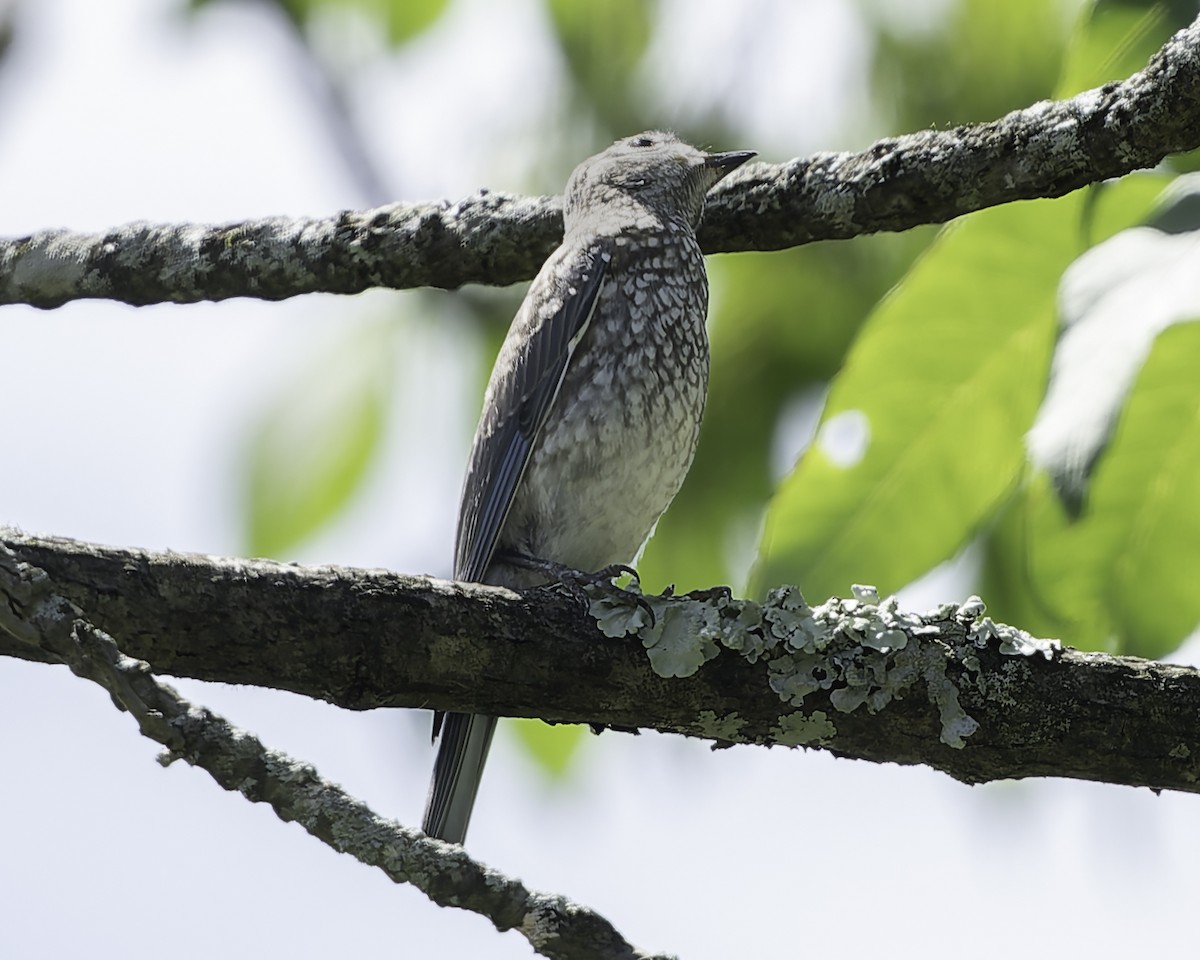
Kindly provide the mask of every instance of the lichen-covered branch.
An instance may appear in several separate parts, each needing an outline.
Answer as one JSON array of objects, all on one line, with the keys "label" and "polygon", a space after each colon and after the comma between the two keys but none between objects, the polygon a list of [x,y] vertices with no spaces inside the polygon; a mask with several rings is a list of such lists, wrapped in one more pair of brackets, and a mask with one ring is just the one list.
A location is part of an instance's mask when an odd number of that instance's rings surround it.
[{"label": "lichen-covered branch", "polygon": [[[353,709],[406,706],[656,729],[732,743],[806,745],[861,759],[928,765],[967,783],[1047,775],[1200,793],[1200,671],[1132,658],[1056,650],[984,618],[981,604],[949,605],[918,618],[866,593],[810,609],[795,591],[779,591],[763,605],[726,598],[649,598],[658,615],[652,628],[638,610],[594,601],[588,614],[574,600],[546,590],[526,594],[392,573],[121,550],[0,530],[0,539],[19,559],[45,571],[56,592],[81,607],[96,626],[121,639],[122,650],[166,674],[289,690]],[[6,641],[0,631],[0,655],[50,660],[27,645]]]},{"label": "lichen-covered branch", "polygon": [[0,544],[0,635],[11,649],[27,648],[106,688],[115,703],[134,717],[144,735],[166,747],[159,760],[165,764],[181,759],[208,772],[223,788],[270,805],[283,821],[295,821],[327,845],[381,870],[396,883],[411,883],[439,905],[465,908],[489,918],[500,931],[516,929],[543,956],[565,960],[654,960],[627,943],[605,918],[563,897],[529,891],[520,882],[470,858],[461,847],[443,843],[378,815],[305,764],[264,746],[258,739],[204,708],[193,705],[156,679],[147,663],[124,655],[110,636],[85,620],[83,611],[59,593],[51,578]]},{"label": "lichen-covered branch", "polygon": [[[1038,103],[992,122],[881,140],[862,152],[820,154],[779,164],[755,163],[732,175],[713,194],[700,235],[705,252],[768,250],[946,221],[969,212],[1020,199],[1060,196],[1080,187],[1155,165],[1167,155],[1200,147],[1200,23],[1176,33],[1141,73],[1064,101]],[[82,298],[108,298],[132,304],[217,300],[238,296],[276,300],[311,292],[356,293],[371,288],[458,287],[467,283],[507,284],[531,277],[562,236],[561,207],[558,198],[524,198],[484,192],[457,202],[405,203],[318,219],[280,218],[220,225],[134,223],[99,235],[53,230],[0,241],[0,303],[21,303],[48,308]]]}]

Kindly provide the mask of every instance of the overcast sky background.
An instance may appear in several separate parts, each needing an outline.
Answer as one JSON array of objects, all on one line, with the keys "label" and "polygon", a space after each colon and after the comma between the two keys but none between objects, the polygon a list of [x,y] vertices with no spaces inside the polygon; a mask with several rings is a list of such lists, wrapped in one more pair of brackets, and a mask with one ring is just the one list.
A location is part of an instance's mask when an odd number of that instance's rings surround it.
[{"label": "overcast sky background", "polygon": [[[1054,780],[969,789],[931,771],[840,761],[819,753],[741,748],[717,752],[681,737],[608,735],[590,739],[568,784],[549,784],[504,735],[498,738],[472,827],[470,852],[534,888],[563,893],[604,912],[634,944],[691,958],[815,956],[978,957],[1155,955],[1195,941],[1200,835],[1197,798]],[[406,311],[398,400],[387,451],[353,510],[304,549],[304,559],[446,575],[461,472],[475,416],[457,385],[490,360],[447,319],[418,315],[415,298],[379,294],[138,309],[84,302],[47,313],[13,306],[0,311],[0,366],[6,415],[0,447],[0,524],[114,544],[231,554],[242,551],[235,469],[253,416],[353,325]],[[366,956],[531,957],[526,941],[475,916],[434,907],[415,891],[332,851],[181,763],[161,770],[154,747],[98,688],[60,669],[0,659],[0,958],[116,957]],[[256,5],[214,9],[189,27],[171,0],[43,0],[24,4],[16,47],[0,71],[0,232],[7,236],[57,226],[96,230],[135,219],[221,221],[270,214],[322,214],[364,205],[312,104],[301,95],[286,33]],[[357,92],[373,118],[372,143],[406,199],[462,196],[482,186],[519,191],[537,182],[537,131],[558,69],[534,3],[465,0],[400,62],[368,72]],[[746,98],[745,143],[772,160],[837,143],[840,112],[862,109],[856,67],[862,46],[849,3],[687,3],[667,4],[679,47],[662,55],[668,105],[724,95],[733,83],[785,92]],[[427,716],[390,711],[358,715],[285,694],[181,681],[181,690],[405,823],[418,824],[431,762]],[[732,53],[747,35],[730,8],[773,22],[764,49],[740,70]],[[924,591],[911,602],[962,598]]]}]

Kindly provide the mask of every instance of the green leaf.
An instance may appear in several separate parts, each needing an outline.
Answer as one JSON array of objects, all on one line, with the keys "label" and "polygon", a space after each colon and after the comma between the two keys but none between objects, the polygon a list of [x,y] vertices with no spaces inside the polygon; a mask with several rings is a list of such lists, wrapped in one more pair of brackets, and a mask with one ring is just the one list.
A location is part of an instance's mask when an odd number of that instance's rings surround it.
[{"label": "green leaf", "polygon": [[[301,27],[307,27],[317,13],[331,11],[339,13],[355,10],[375,19],[384,29],[389,43],[396,48],[416,37],[435,23],[448,7],[448,0],[269,0],[291,21]],[[213,4],[214,0],[188,0],[188,9],[194,11]]]},{"label": "green leaf", "polygon": [[1109,554],[1092,524],[1072,522],[1045,474],[1035,474],[1006,507],[984,541],[985,559],[981,587],[990,614],[998,621],[1017,624],[1039,637],[1054,637],[1081,649],[1118,652],[1120,645],[1107,605],[1096,600],[1097,568]]},{"label": "green leaf", "polygon": [[399,46],[413,39],[436,22],[447,8],[447,0],[364,0],[371,7],[377,9],[384,19],[387,27],[388,40],[394,46]]},{"label": "green leaf", "polygon": [[586,735],[586,727],[576,724],[561,724],[551,725],[535,719],[512,719],[507,722],[530,757],[550,779],[559,780],[565,776]]},{"label": "green leaf", "polygon": [[948,229],[870,319],[832,388],[818,437],[776,496],[769,511],[754,593],[778,583],[797,583],[812,598],[845,591],[852,582],[869,582],[890,593],[958,550],[1010,487],[1023,462],[1020,439],[1034,411],[1053,332],[1053,297],[1058,275],[1074,255],[1079,199],[1065,198],[986,210]]},{"label": "green leaf", "polygon": [[[1173,234],[1147,228],[1123,230],[1073,263],[1060,288],[1060,299],[1074,322],[1059,342],[1053,382],[1028,440],[1032,460],[1044,468],[993,532],[988,548],[985,595],[997,616],[1084,648],[1157,655],[1175,647],[1197,621],[1197,610],[1183,595],[1189,588],[1170,578],[1174,570],[1190,568],[1189,551],[1166,553],[1182,547],[1193,524],[1186,495],[1197,483],[1187,442],[1194,436],[1194,368],[1199,359],[1189,340],[1175,341],[1175,326],[1200,314],[1200,291],[1192,265],[1197,249],[1195,189],[1181,177],[1155,202],[1152,222],[1180,230]],[[1162,178],[1145,176],[1122,183],[1141,188]],[[1154,556],[1140,556],[1147,542]],[[1150,597],[1163,599],[1144,610]],[[1112,221],[1110,210],[1096,220]]]},{"label": "green leaf", "polygon": [[1058,636],[1075,647],[1158,658],[1176,648],[1200,622],[1200,600],[1192,574],[1200,530],[1200,506],[1194,493],[1200,485],[1200,398],[1195,389],[1194,371],[1200,363],[1200,325],[1189,323],[1172,327],[1159,337],[1126,406],[1110,446],[1098,465],[1086,512],[1080,521],[1070,521],[1045,475],[1035,477],[991,535],[984,588],[992,614],[1043,636]]},{"label": "green leaf", "polygon": [[[1168,202],[1179,210],[1179,215],[1184,216],[1184,208],[1189,201],[1177,204],[1171,200],[1175,185],[1181,179],[1168,173],[1141,170],[1117,181],[1110,181],[1095,185],[1084,192],[1086,206],[1084,220],[1086,244],[1092,246],[1103,242],[1124,230],[1153,218],[1166,215],[1168,211],[1162,209]],[[1159,229],[1167,230],[1168,226],[1162,225]]]},{"label": "green leaf", "polygon": [[[773,499],[753,581],[755,594],[777,583],[797,583],[813,598],[844,592],[852,582],[869,582],[888,592],[905,585],[963,547],[1001,506],[1024,468],[1023,437],[1040,400],[1055,329],[1055,300],[1060,274],[1083,248],[1085,191],[1056,200],[1025,202],[979,212],[948,228],[870,318],[831,391],[817,439]],[[1128,224],[1145,214],[1148,191],[1132,180],[1113,185],[1104,202],[1104,229],[1116,224],[1121,209]]]},{"label": "green leaf", "polygon": [[[903,235],[861,237],[844,244],[816,244],[774,253],[710,258],[712,367],[707,408],[696,458],[683,489],[662,519],[638,569],[651,590],[673,583],[682,591],[724,583],[742,590],[755,552],[764,509],[778,475],[780,430],[788,431],[792,410],[822,393],[826,381],[836,373],[858,329],[876,301],[899,277],[934,233],[920,229]],[[784,443],[790,456],[795,447]]]},{"label": "green leaf", "polygon": [[1200,621],[1200,592],[1196,589],[1194,569],[1200,537],[1200,397],[1196,387],[1196,370],[1200,368],[1200,327],[1193,323],[1167,329],[1158,339],[1127,406],[1112,446],[1099,466],[1092,491],[1090,524],[1100,529],[1109,562],[1102,565],[1098,596],[1107,602],[1125,653],[1156,658],[1176,648]]},{"label": "green leaf", "polygon": [[907,131],[924,127],[990,120],[1050,95],[1058,76],[1069,23],[1060,0],[951,0],[926,29],[914,29],[904,6],[862,2],[876,32],[871,76],[877,108],[893,115],[887,123],[891,129]]},{"label": "green leaf", "polygon": [[630,94],[637,69],[652,37],[653,15],[657,4],[643,0],[605,0],[601,2],[581,2],[577,0],[546,0],[548,13],[571,76],[592,107],[610,129],[626,134],[636,132],[628,126],[645,110],[643,105],[630,102]]},{"label": "green leaf", "polygon": [[1191,316],[1200,306],[1200,293],[1194,261],[1200,252],[1196,232],[1169,233],[1146,226],[1125,230],[1095,246],[1072,263],[1060,282],[1058,299],[1061,332],[1056,345],[1049,386],[1027,440],[1031,463],[1048,472],[1059,492],[1075,513],[1081,507],[1092,469],[1111,436],[1113,426],[1158,335],[1169,326]]},{"label": "green leaf", "polygon": [[1065,98],[1111,81],[1121,80],[1144,68],[1150,57],[1177,31],[1188,25],[1196,17],[1196,3],[1192,0],[1096,0],[1079,17],[1061,78],[1056,90],[1056,97]]},{"label": "green leaf", "polygon": [[253,556],[283,557],[337,514],[357,490],[380,443],[390,403],[393,381],[392,333],[386,324],[372,324],[316,358],[281,392],[253,430],[245,460],[244,479],[247,547]]}]

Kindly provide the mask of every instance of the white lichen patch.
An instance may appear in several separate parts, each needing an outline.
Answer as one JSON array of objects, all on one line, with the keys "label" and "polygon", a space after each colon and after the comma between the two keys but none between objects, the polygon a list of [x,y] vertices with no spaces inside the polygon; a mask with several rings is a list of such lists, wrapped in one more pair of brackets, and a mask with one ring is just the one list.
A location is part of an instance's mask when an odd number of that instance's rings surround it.
[{"label": "white lichen patch", "polygon": [[[631,601],[618,598],[606,593],[590,596],[589,611],[602,633],[611,638],[619,638],[635,634],[650,625],[650,618],[645,609]],[[652,602],[654,598],[647,598],[647,602]],[[629,593],[636,592],[630,588]]]},{"label": "white lichen patch", "polygon": [[[652,624],[646,611],[619,597],[596,596],[590,608],[602,631],[613,638],[636,633],[647,651],[653,671],[663,677],[690,677],[724,648],[737,653],[752,663],[766,661],[769,687],[789,706],[800,707],[810,695],[825,691],[834,710],[846,714],[862,708],[873,714],[916,691],[938,710],[941,742],[958,750],[980,726],[959,701],[963,689],[979,690],[995,676],[985,673],[977,651],[990,648],[1010,657],[1052,656],[1060,647],[1058,641],[1037,639],[1021,629],[992,622],[981,599],[972,595],[963,604],[943,604],[923,616],[902,610],[895,596],[881,599],[874,586],[853,585],[851,599],[835,598],[811,608],[797,587],[784,585],[771,591],[763,604],[729,598],[645,597],[656,617]],[[836,736],[836,728],[826,714],[796,712],[786,715],[771,732],[781,744],[826,744]],[[715,739],[736,739],[745,722],[735,714],[722,718],[709,711],[701,715],[701,726]],[[947,640],[948,633],[966,636],[967,644]]]},{"label": "white lichen patch", "polygon": [[978,595],[971,595],[968,599],[955,610],[951,604],[950,607],[955,618],[965,623],[973,621],[982,616],[986,611],[986,605]]},{"label": "white lichen patch", "polygon": [[972,625],[968,638],[976,647],[985,648],[998,642],[998,648],[1001,654],[1009,656],[1031,656],[1040,655],[1049,660],[1062,648],[1058,639],[1044,639],[1036,638],[1024,630],[1005,624],[997,624],[989,617],[983,616]]},{"label": "white lichen patch", "polygon": [[746,726],[746,720],[742,718],[735,712],[722,716],[710,710],[705,710],[700,713],[697,724],[700,734],[705,737],[720,740],[730,741],[738,739],[739,732]]},{"label": "white lichen patch", "polygon": [[910,639],[931,626],[921,616],[901,610],[895,596],[880,600],[874,587],[855,585],[852,599],[833,598],[811,611],[811,620],[821,628],[821,636],[791,653],[774,658],[768,667],[771,688],[790,704],[799,706],[807,696],[819,690],[828,691],[830,702],[838,712],[850,713],[862,707],[875,714],[923,682],[929,702],[938,709],[943,743],[961,749],[964,738],[976,730],[979,724],[960,707],[957,688],[946,670],[952,660],[944,646],[935,642],[910,643]]},{"label": "white lichen patch", "polygon": [[963,739],[978,731],[979,723],[966,713],[958,700],[959,690],[946,674],[944,659],[940,664],[934,663],[929,664],[924,676],[930,701],[938,708],[941,725],[940,740],[953,749],[961,749],[965,744]]},{"label": "white lichen patch", "polygon": [[878,604],[880,600],[877,588],[873,585],[851,584],[851,591],[853,599],[860,602],[872,604]]},{"label": "white lichen patch", "polygon": [[799,711],[780,716],[779,723],[771,728],[771,734],[777,743],[788,746],[809,745],[826,745],[836,736],[836,728],[823,711],[814,711],[810,716]]},{"label": "white lichen patch", "polygon": [[[663,678],[692,676],[703,664],[716,657],[719,651],[716,640],[721,634],[720,611],[711,604],[664,597],[644,597],[654,613],[653,622],[648,610],[619,595],[601,594],[591,598],[590,611],[603,633],[613,638],[637,634],[647,652],[654,672]],[[629,593],[637,593],[636,586],[630,586]]]},{"label": "white lichen patch", "polygon": [[763,608],[757,603],[747,603],[735,608],[731,618],[722,618],[722,627],[721,644],[731,650],[738,652],[750,663],[755,663],[766,654],[771,647],[771,631],[764,629]]},{"label": "white lichen patch", "polygon": [[523,918],[519,928],[534,949],[542,952],[547,946],[560,937],[561,916],[558,907],[570,905],[564,898],[549,897],[551,898],[540,897],[533,902]]},{"label": "white lichen patch", "polygon": [[720,651],[714,638],[719,635],[719,614],[707,604],[694,602],[669,607],[660,613],[654,626],[641,632],[640,636],[650,659],[652,668],[659,675],[665,677],[690,677],[705,663],[715,658]]},{"label": "white lichen patch", "polygon": [[785,585],[772,590],[762,608],[762,620],[769,633],[764,637],[765,649],[772,649],[778,644],[782,644],[787,648],[797,650],[813,650],[822,649],[828,633],[816,620],[812,610],[805,601],[799,589],[795,586]]}]

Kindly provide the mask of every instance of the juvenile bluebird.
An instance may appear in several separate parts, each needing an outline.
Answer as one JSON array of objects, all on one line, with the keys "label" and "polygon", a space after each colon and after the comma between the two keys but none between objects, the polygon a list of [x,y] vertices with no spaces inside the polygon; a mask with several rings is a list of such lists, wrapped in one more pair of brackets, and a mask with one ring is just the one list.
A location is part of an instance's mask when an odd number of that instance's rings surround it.
[{"label": "juvenile bluebird", "polygon": [[[564,197],[565,237],[531,284],[496,360],[486,393],[463,487],[455,552],[454,579],[520,589],[633,561],[679,489],[692,462],[705,405],[709,363],[706,321],[708,289],[704,258],[695,234],[708,190],[754,152],[705,153],[664,132],[651,131],[620,140],[574,169]],[[457,844],[464,839],[497,718],[451,712],[434,718],[439,747],[423,823],[425,833]]]}]

